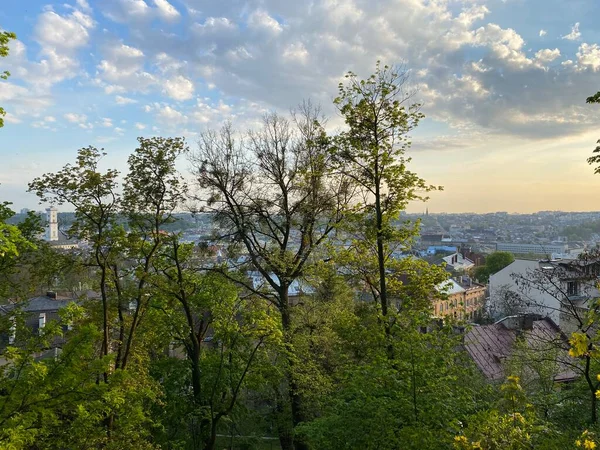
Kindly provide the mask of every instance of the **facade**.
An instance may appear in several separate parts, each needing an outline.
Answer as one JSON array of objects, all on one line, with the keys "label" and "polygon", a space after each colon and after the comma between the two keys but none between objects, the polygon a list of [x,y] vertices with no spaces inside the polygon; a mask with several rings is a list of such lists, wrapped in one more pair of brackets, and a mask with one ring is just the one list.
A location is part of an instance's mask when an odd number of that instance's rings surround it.
[{"label": "facade", "polygon": [[568,246],[565,244],[536,244],[514,243],[503,243],[499,242],[496,245],[496,251],[503,251],[515,254],[524,254],[546,255],[550,256],[558,254],[566,254],[568,251]]},{"label": "facade", "polygon": [[446,264],[446,268],[451,271],[456,272],[465,272],[471,270],[475,266],[474,262],[467,258],[460,252],[457,252],[452,254],[442,258],[442,259]]},{"label": "facade", "polygon": [[490,316],[496,319],[505,315],[531,313],[551,318],[568,335],[577,328],[580,319],[584,318],[589,300],[600,297],[597,285],[600,273],[600,261],[572,259],[570,260],[545,260],[539,261],[517,260],[497,273],[490,276],[489,284],[490,298],[488,309]]},{"label": "facade", "polygon": [[446,294],[447,298],[435,298],[433,302],[433,311],[435,317],[445,317],[449,316],[459,320],[471,320],[483,310],[486,293],[486,286],[471,281],[470,277],[461,277],[457,280],[451,279],[441,284],[437,289],[440,294]]},{"label": "facade", "polygon": [[54,206],[46,209],[46,220],[47,222],[45,234],[45,240],[50,242],[59,240],[58,225],[57,215],[58,211]]},{"label": "facade", "polygon": [[488,313],[492,318],[497,320],[508,315],[523,313],[539,314],[543,317],[549,317],[556,323],[560,324],[559,317],[560,305],[559,301],[547,292],[535,289],[525,289],[517,283],[519,279],[534,276],[540,267],[539,261],[517,259],[498,272],[489,277],[489,294]]},{"label": "facade", "polygon": [[[35,334],[41,333],[41,331],[49,321],[60,321],[59,310],[76,301],[75,299],[67,297],[57,297],[56,292],[47,292],[46,295],[35,297],[18,304],[14,303],[0,306],[0,315],[9,316],[12,321],[16,311],[22,312],[25,327]],[[16,328],[11,328],[8,334],[0,337],[0,347],[13,344],[19,338],[16,335]],[[60,347],[63,342],[62,338],[57,338],[53,344],[55,348]]]},{"label": "facade", "polygon": [[[307,283],[300,279],[296,279],[288,286],[288,293],[290,304],[296,305],[302,296],[315,294],[315,289]],[[257,271],[250,271],[246,273],[248,277],[251,280],[252,288],[257,291],[267,290],[268,291],[274,291],[265,278]],[[277,276],[273,274],[269,274],[277,283],[278,279]]]}]

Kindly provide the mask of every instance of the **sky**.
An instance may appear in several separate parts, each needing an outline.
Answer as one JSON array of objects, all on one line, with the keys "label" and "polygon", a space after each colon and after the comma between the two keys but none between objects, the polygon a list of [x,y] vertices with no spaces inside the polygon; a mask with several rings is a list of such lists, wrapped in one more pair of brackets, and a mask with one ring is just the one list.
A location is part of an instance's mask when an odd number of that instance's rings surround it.
[{"label": "sky", "polygon": [[408,211],[453,212],[531,212],[541,210],[587,211],[600,209],[600,178],[586,162],[600,137],[600,105],[585,105],[585,98],[600,90],[600,2],[594,0],[226,0],[65,0],[58,2],[33,0],[0,0],[0,29],[17,32],[18,40],[11,43],[9,57],[0,59],[0,71],[10,70],[12,77],[0,83],[0,104],[8,112],[0,136],[0,200],[12,201],[15,208],[39,208],[36,196],[26,193],[28,182],[44,173],[55,171],[75,159],[77,149],[91,145],[104,148],[108,154],[102,164],[125,171],[127,156],[135,149],[137,136],[184,136],[193,150],[199,132],[220,126],[228,119],[241,130],[256,127],[263,113],[273,111],[284,113],[307,98],[321,105],[333,129],[342,123],[331,102],[344,75],[349,69],[364,78],[373,72],[377,60],[406,68],[426,118],[412,134],[411,169],[433,184],[444,186],[444,191],[432,193],[429,203],[411,203]]}]

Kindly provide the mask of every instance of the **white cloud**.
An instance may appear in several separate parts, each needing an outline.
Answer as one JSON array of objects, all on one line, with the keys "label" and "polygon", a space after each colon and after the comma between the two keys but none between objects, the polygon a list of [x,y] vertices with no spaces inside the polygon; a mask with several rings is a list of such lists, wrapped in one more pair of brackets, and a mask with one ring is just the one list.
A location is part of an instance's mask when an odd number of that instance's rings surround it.
[{"label": "white cloud", "polygon": [[248,19],[248,27],[253,30],[260,32],[264,32],[270,35],[275,36],[281,33],[283,29],[279,22],[272,17],[264,10],[258,9],[251,13]]},{"label": "white cloud", "polygon": [[97,84],[104,87],[107,94],[116,93],[123,93],[129,91],[144,91],[157,82],[155,76],[144,70],[145,56],[143,52],[139,49],[125,44],[121,42],[108,45],[104,50],[105,59],[101,60],[98,66]]},{"label": "white cloud", "polygon": [[562,36],[562,39],[573,40],[577,40],[581,37],[581,33],[579,30],[580,23],[578,22],[572,26],[571,31],[569,34]]},{"label": "white cloud", "polygon": [[72,123],[81,123],[86,121],[87,120],[87,116],[85,114],[67,113],[62,116],[68,121]]},{"label": "white cloud", "polygon": [[600,48],[597,43],[591,44],[583,43],[579,48],[577,55],[577,61],[578,65],[582,68],[591,68],[593,72],[597,72],[600,68]]},{"label": "white cloud", "polygon": [[101,5],[104,15],[115,22],[122,23],[133,21],[143,20],[149,18],[152,12],[151,9],[144,0],[104,0]]},{"label": "white cloud", "polygon": [[137,100],[131,98],[118,95],[116,97],[115,95],[115,100],[116,104],[121,105],[125,105],[137,103]]},{"label": "white cloud", "polygon": [[194,23],[192,26],[192,31],[200,35],[224,36],[225,35],[233,32],[237,29],[237,25],[232,21],[225,17],[207,17],[203,23]]},{"label": "white cloud", "polygon": [[157,8],[158,15],[165,20],[169,21],[173,21],[179,19],[180,15],[176,8],[175,8],[166,0],[153,0]]},{"label": "white cloud", "polygon": [[160,122],[171,128],[175,126],[182,125],[188,121],[188,117],[179,111],[175,109],[170,106],[166,105],[167,106],[161,107],[157,110],[157,117]]},{"label": "white cloud", "polygon": [[539,51],[535,53],[535,57],[536,61],[542,64],[546,64],[553,61],[559,57],[560,57],[560,49],[556,48],[552,50],[550,49],[544,49]]},{"label": "white cloud", "polygon": [[154,7],[149,6],[146,0],[103,0],[99,6],[106,17],[115,22],[120,23],[145,23],[156,18],[169,22],[177,21],[181,16],[178,10],[167,0],[153,0]]},{"label": "white cloud", "polygon": [[164,92],[171,98],[179,101],[188,100],[192,98],[194,94],[194,86],[192,82],[188,79],[180,75],[166,80],[164,84]]},{"label": "white cloud", "polygon": [[293,43],[286,47],[283,53],[283,58],[294,62],[298,62],[304,65],[308,61],[309,55],[308,51],[302,42]]},{"label": "white cloud", "polygon": [[532,61],[527,57],[523,51],[524,41],[520,35],[514,30],[509,28],[505,30],[496,24],[491,23],[481,27],[475,31],[474,42],[477,45],[489,47],[493,54],[500,60],[514,68],[522,69],[532,64]]},{"label": "white cloud", "polygon": [[539,32],[539,36],[542,37],[546,35],[547,33],[547,31],[543,29],[542,28]]},{"label": "white cloud", "polygon": [[68,16],[62,16],[51,11],[47,11],[41,15],[36,26],[35,33],[36,40],[45,48],[72,50],[79,48],[87,44],[90,36],[89,31],[95,25],[90,16],[77,11]]},{"label": "white cloud", "polygon": [[55,117],[51,116],[46,116],[45,118],[44,116],[44,121],[47,122],[53,123],[57,121],[56,120]]},{"label": "white cloud", "polygon": [[100,124],[103,127],[108,128],[113,127],[113,124],[112,119],[108,118],[103,118]]},{"label": "white cloud", "polygon": [[146,127],[146,125],[138,122],[135,125],[135,127],[139,130],[144,130]]},{"label": "white cloud", "polygon": [[92,9],[87,1],[88,0],[76,0],[76,3],[81,10],[87,13],[91,13],[92,11]]},{"label": "white cloud", "polygon": [[90,43],[90,31],[95,27],[95,23],[91,17],[78,9],[71,8],[72,13],[62,15],[48,9],[39,15],[33,29],[33,37],[40,47],[37,60],[29,60],[26,47],[20,40],[10,44],[11,50],[6,62],[13,76],[30,85],[38,95],[42,92],[48,92],[50,87],[55,84],[79,76],[79,62],[77,58],[77,52]]}]

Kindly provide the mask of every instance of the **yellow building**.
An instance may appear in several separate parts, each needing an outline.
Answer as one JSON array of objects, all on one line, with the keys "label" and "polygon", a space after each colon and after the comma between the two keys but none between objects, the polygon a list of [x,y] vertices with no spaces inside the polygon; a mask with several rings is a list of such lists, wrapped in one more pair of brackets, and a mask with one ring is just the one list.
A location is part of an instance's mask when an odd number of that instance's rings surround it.
[{"label": "yellow building", "polygon": [[472,320],[478,312],[483,309],[486,292],[486,286],[474,282],[468,277],[461,277],[459,280],[451,279],[441,284],[437,289],[439,294],[433,300],[433,308],[434,316],[439,317],[450,316],[459,320]]}]

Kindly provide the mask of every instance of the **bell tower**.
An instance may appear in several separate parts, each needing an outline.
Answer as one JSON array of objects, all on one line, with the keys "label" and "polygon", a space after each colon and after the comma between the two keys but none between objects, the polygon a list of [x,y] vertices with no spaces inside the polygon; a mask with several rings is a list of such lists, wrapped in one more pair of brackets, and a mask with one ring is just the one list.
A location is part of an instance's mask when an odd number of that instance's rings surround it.
[{"label": "bell tower", "polygon": [[58,234],[58,223],[57,216],[58,210],[53,206],[49,208],[46,208],[46,218],[47,222],[45,234],[45,241],[56,241],[59,239]]}]

